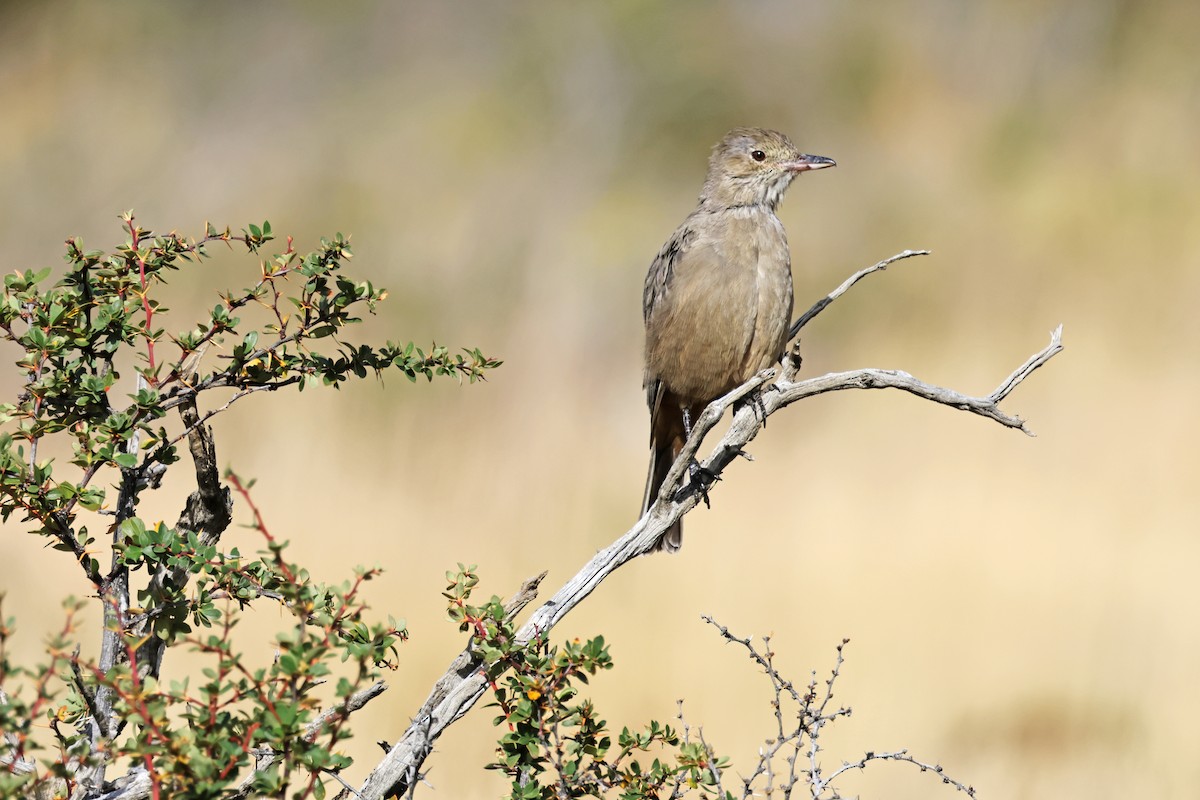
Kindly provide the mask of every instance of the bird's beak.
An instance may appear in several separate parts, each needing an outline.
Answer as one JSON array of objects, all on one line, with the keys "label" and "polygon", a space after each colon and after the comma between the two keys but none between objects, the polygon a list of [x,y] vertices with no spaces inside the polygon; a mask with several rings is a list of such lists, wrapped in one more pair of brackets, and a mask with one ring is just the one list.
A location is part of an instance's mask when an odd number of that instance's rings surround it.
[{"label": "bird's beak", "polygon": [[837,166],[836,162],[831,158],[822,156],[802,154],[798,156],[793,160],[783,164],[783,167],[789,171],[798,172],[820,169]]}]

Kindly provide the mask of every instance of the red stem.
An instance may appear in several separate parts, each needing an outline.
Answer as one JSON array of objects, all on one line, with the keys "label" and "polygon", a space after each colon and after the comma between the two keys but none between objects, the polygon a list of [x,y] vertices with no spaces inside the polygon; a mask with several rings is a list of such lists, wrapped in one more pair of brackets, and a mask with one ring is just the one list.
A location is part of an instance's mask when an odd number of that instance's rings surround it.
[{"label": "red stem", "polygon": [[[236,474],[230,473],[227,478],[234,488],[243,498],[253,513],[254,519],[253,527],[259,531],[267,540],[270,545],[274,545],[276,541],[267,528],[258,508],[251,498],[247,487],[243,485]],[[295,576],[276,550],[275,557],[276,563],[289,583],[295,583]]]},{"label": "red stem", "polygon": [[148,364],[150,376],[148,380],[153,386],[156,382],[153,376],[155,368],[154,343],[151,333],[151,324],[153,316],[153,311],[148,301],[147,282],[145,267],[145,259],[141,257],[138,249],[140,241],[139,231],[134,224],[133,218],[131,215],[126,223],[130,232],[133,251],[138,264],[141,287],[141,298],[146,320],[146,332]]}]

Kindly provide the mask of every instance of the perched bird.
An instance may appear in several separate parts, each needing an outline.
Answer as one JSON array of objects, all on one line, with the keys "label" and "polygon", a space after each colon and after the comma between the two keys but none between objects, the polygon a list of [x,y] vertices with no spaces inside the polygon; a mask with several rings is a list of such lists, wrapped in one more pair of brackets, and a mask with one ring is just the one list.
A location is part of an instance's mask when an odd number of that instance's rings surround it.
[{"label": "perched bird", "polygon": [[[709,403],[781,359],[793,306],[792,274],[785,231],[775,212],[787,187],[802,172],[837,165],[831,158],[801,154],[783,133],[757,128],[734,128],[714,147],[697,207],[669,238],[651,265],[644,284],[645,361],[644,384],[651,415],[651,456],[642,513],[656,502],[661,484],[691,431],[691,420]],[[659,541],[657,548],[673,553],[681,547],[681,522],[676,522]],[[690,479],[700,479],[695,464]]]}]

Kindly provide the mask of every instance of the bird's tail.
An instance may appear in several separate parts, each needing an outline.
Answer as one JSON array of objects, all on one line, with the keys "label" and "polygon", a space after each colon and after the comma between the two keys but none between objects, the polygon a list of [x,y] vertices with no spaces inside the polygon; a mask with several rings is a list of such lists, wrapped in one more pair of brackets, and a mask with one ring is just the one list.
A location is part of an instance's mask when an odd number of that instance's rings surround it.
[{"label": "bird's tail", "polygon": [[[657,501],[660,488],[681,448],[682,443],[669,436],[666,442],[656,438],[652,444],[650,461],[642,508],[642,515]],[[682,547],[682,520],[678,520],[669,527],[650,552],[661,551],[669,553],[676,553]]]}]

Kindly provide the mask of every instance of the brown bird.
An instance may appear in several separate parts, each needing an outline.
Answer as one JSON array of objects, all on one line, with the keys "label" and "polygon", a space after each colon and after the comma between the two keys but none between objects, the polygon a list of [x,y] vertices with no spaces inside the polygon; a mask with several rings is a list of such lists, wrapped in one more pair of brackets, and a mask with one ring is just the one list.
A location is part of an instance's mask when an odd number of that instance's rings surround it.
[{"label": "brown bird", "polygon": [[[757,128],[734,128],[714,147],[698,205],[670,237],[653,262],[644,281],[643,310],[646,334],[644,385],[651,414],[651,456],[642,513],[656,503],[661,485],[691,431],[691,419],[712,401],[781,359],[794,302],[789,251],[785,231],[775,212],[787,187],[801,172],[837,165],[831,158],[801,154],[783,133]],[[673,553],[681,547],[682,522],[675,522],[655,547]],[[691,480],[699,485],[703,479],[698,464],[692,463]]]}]

